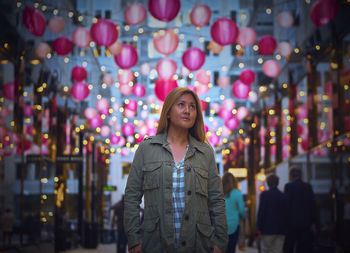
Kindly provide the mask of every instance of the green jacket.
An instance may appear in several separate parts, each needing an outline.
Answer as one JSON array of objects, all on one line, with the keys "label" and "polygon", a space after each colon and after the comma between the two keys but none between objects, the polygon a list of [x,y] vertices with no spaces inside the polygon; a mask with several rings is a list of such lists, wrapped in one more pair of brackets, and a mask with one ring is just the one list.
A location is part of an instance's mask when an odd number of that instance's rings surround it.
[{"label": "green jacket", "polygon": [[[125,191],[124,227],[128,237],[128,246],[131,248],[141,243],[143,253],[170,252],[212,252],[215,243],[224,253],[228,242],[225,206],[221,180],[217,168],[213,150],[208,144],[199,142],[190,135],[189,142],[189,148],[185,158],[185,207],[183,215],[178,250],[174,246],[174,221],[172,199],[172,171],[174,162],[170,147],[166,139],[166,134],[160,134],[156,136],[146,138],[140,145],[137,150],[132,164]],[[140,220],[140,204],[144,195],[144,216],[142,224]]]}]

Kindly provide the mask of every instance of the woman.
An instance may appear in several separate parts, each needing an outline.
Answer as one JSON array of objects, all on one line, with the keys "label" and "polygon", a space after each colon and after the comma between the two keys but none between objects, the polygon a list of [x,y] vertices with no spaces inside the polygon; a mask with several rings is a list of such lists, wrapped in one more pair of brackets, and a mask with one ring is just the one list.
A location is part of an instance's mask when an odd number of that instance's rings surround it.
[{"label": "woman", "polygon": [[[179,87],[170,92],[164,102],[160,118],[156,136],[146,138],[137,149],[132,165],[125,190],[125,228],[128,238],[129,253],[142,252],[224,252],[227,244],[227,228],[223,194],[221,181],[219,177],[213,150],[206,141],[203,118],[200,100],[194,92],[187,88]],[[144,196],[144,220],[140,225],[139,210],[142,196]]]},{"label": "woman", "polygon": [[238,183],[235,177],[230,173],[226,172],[223,176],[222,180],[223,188],[226,206],[225,205],[226,210],[228,229],[229,240],[228,245],[226,252],[229,253],[234,253],[235,251],[238,238],[239,234],[239,223],[240,219],[245,219],[245,208],[243,200],[243,197],[241,193],[238,189]]}]

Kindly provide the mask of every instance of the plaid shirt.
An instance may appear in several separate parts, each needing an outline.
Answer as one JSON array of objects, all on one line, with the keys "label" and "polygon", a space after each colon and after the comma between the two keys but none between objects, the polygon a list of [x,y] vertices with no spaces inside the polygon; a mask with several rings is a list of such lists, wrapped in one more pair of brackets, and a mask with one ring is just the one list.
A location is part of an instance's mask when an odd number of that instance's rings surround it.
[{"label": "plaid shirt", "polygon": [[[172,194],[174,213],[174,224],[175,242],[175,246],[177,249],[180,234],[181,224],[182,217],[185,205],[184,181],[184,160],[186,155],[185,155],[181,161],[177,164],[174,165],[173,170],[172,176],[173,188],[173,194]],[[187,153],[188,148],[188,144],[186,148],[186,153]]]}]

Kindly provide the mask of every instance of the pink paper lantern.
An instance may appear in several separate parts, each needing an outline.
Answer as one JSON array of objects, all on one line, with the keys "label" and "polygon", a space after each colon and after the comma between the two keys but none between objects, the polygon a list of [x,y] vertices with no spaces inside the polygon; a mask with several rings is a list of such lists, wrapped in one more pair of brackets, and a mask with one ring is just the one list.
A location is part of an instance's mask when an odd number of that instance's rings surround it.
[{"label": "pink paper lantern", "polygon": [[125,136],[129,137],[127,136],[131,136],[133,135],[135,131],[135,127],[134,124],[133,124],[129,122],[124,124],[123,124],[122,128],[122,132]]},{"label": "pink paper lantern", "polygon": [[128,103],[125,103],[125,109],[127,109],[133,111],[137,111],[138,104],[136,100],[134,99],[129,99]]},{"label": "pink paper lantern", "polygon": [[202,50],[197,47],[191,47],[184,52],[182,56],[182,62],[186,68],[190,70],[190,71],[194,71],[200,69],[203,65],[205,61],[205,54]]},{"label": "pink paper lantern", "polygon": [[93,108],[89,107],[90,108],[86,108],[84,111],[84,116],[88,119],[90,119],[96,116],[97,115],[97,111]]},{"label": "pink paper lantern", "polygon": [[209,42],[208,49],[215,54],[220,54],[224,48],[224,47],[212,40]]},{"label": "pink paper lantern", "polygon": [[118,71],[118,80],[120,84],[128,84],[134,80],[134,76],[132,72],[133,71],[131,71],[127,69],[123,69]]},{"label": "pink paper lantern", "polygon": [[208,24],[211,18],[211,16],[212,14],[210,9],[209,6],[208,6],[204,4],[197,4],[192,10],[190,14],[190,18],[192,25],[194,25],[196,27],[202,27]]},{"label": "pink paper lantern", "polygon": [[[8,105],[3,105],[5,106],[0,107],[0,117],[1,119],[5,119],[11,115],[11,111]],[[26,109],[26,108],[27,107],[23,108]],[[24,116],[26,116],[25,114]],[[4,124],[6,124],[5,122]]]},{"label": "pink paper lantern", "polygon": [[255,103],[257,101],[258,97],[257,93],[253,91],[250,91],[249,94],[248,100],[253,103]]},{"label": "pink paper lantern", "polygon": [[263,35],[258,42],[259,53],[263,55],[269,55],[273,54],[277,46],[277,42],[276,42],[275,38],[269,35]]},{"label": "pink paper lantern", "polygon": [[146,76],[149,75],[152,69],[151,65],[148,63],[144,63],[140,66],[140,70],[141,74]]},{"label": "pink paper lantern", "polygon": [[281,42],[278,46],[278,50],[279,54],[283,55],[281,56],[287,57],[291,54],[293,49],[292,48],[291,44],[288,42],[285,41]]},{"label": "pink paper lantern", "polygon": [[92,40],[90,33],[90,31],[84,27],[79,27],[73,31],[72,36],[72,40],[75,45],[80,48],[86,48]]},{"label": "pink paper lantern", "polygon": [[0,139],[2,139],[6,136],[8,132],[6,128],[2,126],[0,126]]},{"label": "pink paper lantern", "polygon": [[264,62],[262,67],[265,75],[272,78],[277,77],[280,71],[280,67],[278,62],[275,60],[269,60],[265,62]]},{"label": "pink paper lantern", "polygon": [[167,22],[168,22],[174,19],[177,15],[180,9],[180,0],[149,0],[148,3],[148,9],[151,15],[155,18],[162,21]]},{"label": "pink paper lantern", "polygon": [[95,116],[88,121],[90,126],[90,127],[94,128],[101,127],[103,123],[103,119],[99,116],[101,115],[97,115]]},{"label": "pink paper lantern", "polygon": [[177,82],[176,80],[172,79],[168,80],[164,80],[159,78],[159,79],[156,80],[154,90],[155,94],[159,100],[164,101],[169,92],[175,88],[178,87]]},{"label": "pink paper lantern", "polygon": [[87,76],[87,72],[85,68],[81,66],[77,66],[79,65],[75,66],[74,66],[71,72],[71,76],[73,80],[78,81],[78,82],[81,81],[85,80]]},{"label": "pink paper lantern", "polygon": [[119,142],[121,138],[121,137],[115,134],[111,134],[113,135],[110,135],[109,140],[110,138],[110,143],[113,145],[117,145]]},{"label": "pink paper lantern", "polygon": [[5,98],[10,100],[14,100],[15,96],[15,83],[13,82],[7,82],[6,84],[2,86],[2,93]]},{"label": "pink paper lantern", "polygon": [[339,8],[339,4],[334,0],[317,0],[313,5],[310,11],[310,16],[313,23],[318,27],[328,24],[331,20],[335,18],[338,12]]},{"label": "pink paper lantern", "polygon": [[277,21],[278,25],[282,28],[289,28],[293,26],[294,22],[294,18],[291,13],[287,11],[282,11],[284,12],[279,13],[277,17]]},{"label": "pink paper lantern", "polygon": [[119,91],[124,95],[126,96],[130,96],[132,94],[133,88],[133,87],[126,83],[121,83],[119,87]]},{"label": "pink paper lantern", "polygon": [[297,116],[298,120],[302,120],[306,118],[307,118],[308,114],[308,113],[307,109],[305,105],[302,105],[298,107],[297,110]]},{"label": "pink paper lantern", "polygon": [[81,101],[86,99],[89,95],[90,91],[88,87],[88,84],[83,81],[79,82],[77,82],[72,86],[71,90],[71,94],[74,99],[78,101]]},{"label": "pink paper lantern", "polygon": [[233,117],[234,117],[234,116],[231,110],[229,110],[223,107],[222,106],[219,110],[218,115],[220,118],[226,121]]},{"label": "pink paper lantern", "polygon": [[205,84],[199,83],[194,87],[194,91],[199,95],[201,95],[207,93],[210,89],[208,85],[209,84]]},{"label": "pink paper lantern", "polygon": [[109,107],[109,103],[107,99],[106,98],[102,98],[98,100],[97,99],[96,106],[97,109],[99,113],[108,111]]},{"label": "pink paper lantern", "polygon": [[165,31],[163,30],[162,30],[154,34],[153,41],[154,48],[161,54],[167,55],[171,54],[176,50],[179,43],[179,39],[177,34],[173,31],[174,30],[169,29]]},{"label": "pink paper lantern", "polygon": [[110,128],[109,127],[104,125],[103,127],[102,125],[100,132],[101,136],[105,137],[109,135],[110,133]]},{"label": "pink paper lantern", "polygon": [[116,24],[112,21],[108,19],[99,18],[97,22],[93,24],[92,25],[90,29],[90,33],[93,40],[99,45],[103,46],[107,46],[107,47],[114,43],[118,38],[119,33]]},{"label": "pink paper lantern", "polygon": [[63,31],[65,26],[65,22],[63,18],[59,16],[53,16],[50,20],[48,24],[48,27],[51,32],[55,34],[57,34]]},{"label": "pink paper lantern", "polygon": [[29,31],[29,32],[35,36],[41,37],[45,32],[46,28],[46,21],[44,16],[43,15],[39,10],[32,7],[26,6],[24,11],[23,14],[23,23],[25,26]]},{"label": "pink paper lantern", "polygon": [[120,53],[122,49],[123,45],[122,43],[116,40],[114,43],[109,46],[108,47],[108,48],[112,55],[116,55]]},{"label": "pink paper lantern", "polygon": [[239,76],[239,80],[244,83],[248,85],[251,85],[255,80],[255,73],[250,69],[246,69],[242,71]]},{"label": "pink paper lantern", "polygon": [[208,85],[210,83],[211,79],[211,75],[210,71],[203,70],[199,70],[196,74],[196,80],[200,83],[206,85]]},{"label": "pink paper lantern", "polygon": [[114,79],[112,75],[108,73],[104,74],[102,81],[104,83],[108,86],[112,86],[114,82]]},{"label": "pink paper lantern", "polygon": [[50,47],[47,43],[43,42],[39,43],[35,49],[35,55],[38,56],[38,57],[43,59],[47,57],[47,55],[51,52],[51,48]]},{"label": "pink paper lantern", "polygon": [[33,107],[29,105],[25,105],[23,111],[23,113],[25,117],[29,117],[33,116],[34,111]]},{"label": "pink paper lantern", "polygon": [[248,114],[248,109],[246,107],[242,106],[237,109],[237,112],[236,116],[238,120],[241,120],[245,118]]},{"label": "pink paper lantern", "polygon": [[243,47],[250,46],[254,44],[256,40],[256,33],[254,29],[250,27],[245,27],[241,29],[240,28],[239,33],[236,42]]},{"label": "pink paper lantern", "polygon": [[218,85],[222,88],[224,89],[225,88],[229,86],[230,84],[230,77],[226,76],[220,76],[218,79]]},{"label": "pink paper lantern", "polygon": [[145,20],[147,13],[147,11],[143,4],[139,3],[134,3],[127,7],[124,12],[124,18],[127,24],[132,26],[137,25],[141,23]]},{"label": "pink paper lantern", "polygon": [[251,90],[251,86],[244,83],[239,80],[238,80],[234,82],[232,86],[232,93],[236,98],[241,99],[247,99]]},{"label": "pink paper lantern", "polygon": [[236,104],[234,100],[232,98],[228,98],[224,100],[222,104],[222,107],[227,110],[231,111],[235,108]]},{"label": "pink paper lantern", "polygon": [[220,144],[220,137],[216,134],[214,133],[209,136],[209,142],[212,144],[210,145],[217,146]]},{"label": "pink paper lantern", "polygon": [[157,64],[156,65],[156,69],[159,77],[164,80],[168,80],[172,78],[175,73],[176,73],[177,67],[176,61],[169,59],[164,58],[160,60],[159,60]]},{"label": "pink paper lantern", "polygon": [[64,56],[68,54],[72,51],[73,47],[73,45],[69,38],[65,37],[60,37],[56,39],[55,39],[52,46],[53,50],[59,55]]},{"label": "pink paper lantern", "polygon": [[236,129],[239,125],[239,122],[237,118],[235,117],[231,117],[231,118],[225,121],[225,126],[231,130],[232,130]]},{"label": "pink paper lantern", "polygon": [[132,91],[133,95],[137,97],[141,97],[140,98],[145,96],[146,92],[146,89],[142,84],[138,83],[137,83],[133,86]]},{"label": "pink paper lantern", "polygon": [[118,66],[123,69],[128,69],[136,65],[136,64],[138,60],[138,55],[137,51],[132,45],[128,44],[123,44],[122,48],[119,54],[115,55],[114,58],[115,61]]},{"label": "pink paper lantern", "polygon": [[238,28],[235,22],[228,18],[224,17],[217,19],[213,24],[210,29],[210,33],[213,40],[219,44],[223,46],[229,45],[234,43],[235,42],[239,32]]}]

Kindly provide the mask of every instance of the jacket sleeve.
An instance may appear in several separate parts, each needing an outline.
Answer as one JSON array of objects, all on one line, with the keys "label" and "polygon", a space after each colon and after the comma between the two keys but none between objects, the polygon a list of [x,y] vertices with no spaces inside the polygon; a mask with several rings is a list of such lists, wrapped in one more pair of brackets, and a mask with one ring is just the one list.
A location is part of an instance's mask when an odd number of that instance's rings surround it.
[{"label": "jacket sleeve", "polygon": [[225,253],[228,241],[227,230],[227,222],[225,210],[225,202],[223,192],[222,183],[218,171],[216,164],[214,153],[212,149],[210,149],[209,159],[208,178],[208,188],[209,208],[209,212],[211,219],[212,224],[215,230],[214,244],[216,245]]},{"label": "jacket sleeve", "polygon": [[141,235],[140,231],[141,227],[140,216],[140,205],[142,200],[143,192],[143,176],[142,172],[143,160],[143,147],[142,142],[136,152],[132,164],[128,178],[125,190],[124,209],[124,225],[125,229],[128,239],[128,247],[131,248],[141,243]]}]

